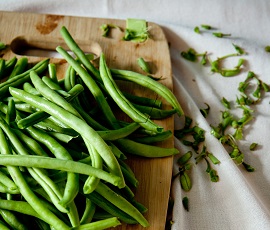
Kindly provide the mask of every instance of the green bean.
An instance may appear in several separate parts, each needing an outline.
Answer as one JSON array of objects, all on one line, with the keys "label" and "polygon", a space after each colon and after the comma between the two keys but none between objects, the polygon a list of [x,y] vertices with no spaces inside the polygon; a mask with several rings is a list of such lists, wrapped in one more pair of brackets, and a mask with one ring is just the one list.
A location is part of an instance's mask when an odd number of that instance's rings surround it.
[{"label": "green bean", "polygon": [[93,175],[114,185],[118,187],[122,179],[112,174],[85,164],[83,163],[77,162],[70,160],[65,160],[54,158],[29,155],[9,155],[11,156],[0,155],[0,165],[19,166],[42,168],[60,170],[87,175]]},{"label": "green bean", "polygon": [[137,60],[138,64],[143,71],[149,74],[151,74],[150,68],[147,62],[141,57],[140,56]]},{"label": "green bean", "polygon": [[39,229],[40,230],[51,230],[51,228],[47,223],[42,220],[35,218],[34,220]]},{"label": "green bean", "polygon": [[129,125],[119,129],[113,130],[111,130],[97,131],[100,136],[105,140],[109,140],[111,141],[126,137],[132,133],[140,127],[140,125],[134,122],[130,124]]},{"label": "green bean", "polygon": [[121,169],[125,178],[126,182],[130,184],[134,187],[137,187],[139,183],[137,179],[134,174],[129,172],[126,168],[122,167],[121,168]]},{"label": "green bean", "polygon": [[81,62],[82,62],[86,69],[90,71],[96,78],[96,79],[100,79],[99,72],[89,60],[85,54],[76,43],[66,28],[66,27],[63,26],[60,31],[61,34],[63,38],[68,46],[74,53],[80,61]]},{"label": "green bean", "polygon": [[122,225],[121,224],[116,217],[111,217],[113,218],[110,218],[93,222],[87,224],[81,225],[77,227],[73,227],[72,230],[101,230],[118,226],[118,225]]},{"label": "green bean", "polygon": [[20,194],[20,193],[18,189],[13,189],[6,186],[2,183],[0,181],[0,191],[1,193],[16,194]]},{"label": "green bean", "polygon": [[38,74],[39,74],[46,70],[47,67],[49,62],[49,59],[44,59],[38,63],[32,68],[28,70],[23,73],[13,77],[4,82],[3,81],[0,85],[0,98],[2,98],[5,96],[9,89],[9,87],[16,87],[20,85],[29,80],[30,76],[30,72],[34,70]]},{"label": "green bean", "polygon": [[5,222],[4,224],[4,222],[0,220],[0,229],[3,230],[10,230],[10,229],[6,224]]},{"label": "green bean", "polygon": [[162,101],[157,99],[153,99],[146,97],[137,96],[126,92],[123,92],[124,96],[133,103],[140,105],[143,105],[156,108],[161,108],[162,106]]},{"label": "green bean", "polygon": [[[76,131],[83,137],[88,140],[92,144],[93,144],[96,149],[101,156],[108,167],[110,172],[115,174],[119,178],[124,179],[119,165],[115,157],[110,148],[98,134],[95,130],[90,127],[87,123],[76,116],[66,111],[62,108],[53,103],[36,96],[30,94],[21,90],[11,87],[9,88],[11,95],[21,100],[31,104],[36,107],[43,110],[48,113],[59,118],[62,122],[68,125]],[[124,181],[119,183],[120,188],[125,186]]]},{"label": "green bean", "polygon": [[43,82],[49,87],[54,90],[57,90],[62,91],[62,89],[60,85],[52,79],[46,76],[43,76],[42,79]]},{"label": "green bean", "polygon": [[13,122],[15,121],[16,117],[16,111],[15,104],[14,100],[10,100],[8,103],[8,108],[6,116],[6,120],[9,125]]},{"label": "green bean", "polygon": [[[57,229],[61,229],[62,230],[66,229],[68,230],[69,228],[66,224],[51,212],[48,208],[44,207],[44,206],[40,200],[34,193],[28,185],[25,180],[20,171],[18,167],[12,167],[8,166],[8,169],[10,173],[12,178],[16,184],[18,186],[21,193],[24,198],[33,208],[38,214],[38,215],[43,216],[44,220],[51,225]],[[0,138],[1,142],[0,149],[1,154],[0,156],[12,156],[4,134],[1,128],[0,130]]]},{"label": "green bean", "polygon": [[16,184],[4,173],[0,171],[0,178],[1,184],[5,186],[11,190],[18,191],[18,188]]},{"label": "green bean", "polygon": [[128,159],[127,158],[123,152],[113,143],[112,142],[108,142],[106,143],[110,146],[113,153],[117,158],[119,162],[119,159],[126,160],[124,159]]},{"label": "green bean", "polygon": [[8,60],[0,59],[0,79],[7,77],[13,69],[17,61],[17,59],[14,55],[14,57]]},{"label": "green bean", "polygon": [[117,120],[114,115],[104,95],[96,83],[84,68],[69,55],[62,47],[58,46],[56,49],[66,60],[74,69],[79,75],[85,84],[93,95],[102,111],[105,117],[109,123],[113,128],[119,128],[120,126],[118,125]]},{"label": "green bean", "polygon": [[145,115],[136,109],[124,96],[112,78],[109,68],[107,67],[104,54],[102,53],[100,56],[100,75],[107,90],[113,99],[122,110],[133,120],[138,123],[143,127],[150,130],[157,132],[162,132],[163,130],[164,129],[153,122]]},{"label": "green bean", "polygon": [[30,113],[34,113],[36,110],[36,108],[26,103],[16,103],[15,106],[17,110],[19,110],[23,112]]},{"label": "green bean", "polygon": [[155,134],[157,135],[149,136],[137,137],[131,138],[133,141],[145,144],[150,144],[166,140],[169,138],[171,138],[173,135],[171,131],[172,130],[167,130],[161,133]]},{"label": "green bean", "polygon": [[[72,129],[70,128],[64,128],[59,126],[55,124],[52,121],[48,120],[44,120],[46,121],[41,121],[34,125],[34,127],[36,127],[45,131],[50,132],[55,132],[64,134],[69,135],[73,137],[79,136],[77,135],[79,134]],[[19,124],[18,127],[20,128]]]},{"label": "green bean", "polygon": [[107,186],[101,182],[100,182],[97,187],[95,191],[101,195],[106,199],[119,208],[131,216],[136,220],[144,227],[148,227],[149,225],[148,221],[144,218],[142,214],[129,202],[125,199],[117,194]]},{"label": "green bean", "polygon": [[5,60],[1,58],[0,61],[0,79],[3,79],[5,76],[5,66],[6,68]]},{"label": "green bean", "polygon": [[164,148],[156,146],[148,145],[140,143],[127,139],[118,139],[116,142],[121,150],[121,147],[125,152],[136,155],[145,157],[149,157],[153,158],[158,157],[165,157],[174,155],[180,152],[175,148]]},{"label": "green bean", "polygon": [[[107,200],[105,198],[95,191],[91,192],[93,193],[88,194],[84,194],[84,196],[88,198],[99,207],[101,208],[112,215],[113,216],[117,217],[122,221],[128,224],[137,224],[138,222],[132,217],[127,214],[117,207]],[[95,213],[94,218],[96,215]],[[81,192],[81,189],[80,190]]]},{"label": "green bean", "polygon": [[177,99],[173,93],[167,87],[160,83],[144,75],[131,71],[125,70],[111,69],[111,72],[114,78],[120,80],[131,81],[148,88],[155,92],[159,95],[166,99],[169,104],[171,104],[172,107],[177,110],[178,115],[180,116],[184,115],[183,109],[181,107]]},{"label": "green bean", "polygon": [[84,224],[89,223],[91,222],[93,217],[96,210],[96,206],[90,199],[86,198],[86,202],[84,211],[80,221],[80,224]]},{"label": "green bean", "polygon": [[64,87],[66,91],[69,91],[75,84],[75,77],[76,73],[74,69],[73,69],[71,65],[69,65],[65,73],[64,82]]},{"label": "green bean", "polygon": [[10,59],[6,61],[6,66],[5,71],[6,73],[4,74],[8,75],[8,73],[12,71],[14,68],[14,67],[16,64],[18,60],[16,56],[15,56]]},{"label": "green bean", "polygon": [[5,221],[9,225],[13,228],[11,229],[22,230],[27,230],[27,228],[19,219],[14,213],[8,210],[0,209],[0,214]]},{"label": "green bean", "polygon": [[176,109],[164,110],[166,109],[160,109],[152,107],[142,105],[134,104],[133,102],[133,106],[141,112],[147,114],[148,114],[151,119],[156,119],[156,120],[160,119],[164,119],[176,113],[177,112]]},{"label": "green bean", "polygon": [[41,95],[30,82],[26,82],[23,84],[23,88],[25,91],[34,95],[41,96]]},{"label": "green bean", "polygon": [[[103,163],[102,159],[94,147],[87,141],[84,143],[86,144],[88,149],[90,149],[89,154],[91,158],[91,165],[96,168],[101,169],[102,169],[103,165]],[[97,186],[100,181],[98,177],[95,177],[90,175],[86,180],[84,184],[83,191],[86,194],[88,194],[92,192],[96,189]]]},{"label": "green bean", "polygon": [[10,75],[9,74],[9,78],[11,78],[24,72],[27,67],[28,63],[28,58],[24,57],[23,57],[19,59],[13,69]]},{"label": "green bean", "polygon": [[57,74],[56,65],[53,63],[49,63],[48,67],[50,79],[55,83],[58,84]]},{"label": "green bean", "polygon": [[24,214],[38,218],[42,220],[44,220],[30,205],[30,204],[25,201],[24,201],[6,200],[2,199],[0,201],[0,208],[3,209],[13,211]]}]

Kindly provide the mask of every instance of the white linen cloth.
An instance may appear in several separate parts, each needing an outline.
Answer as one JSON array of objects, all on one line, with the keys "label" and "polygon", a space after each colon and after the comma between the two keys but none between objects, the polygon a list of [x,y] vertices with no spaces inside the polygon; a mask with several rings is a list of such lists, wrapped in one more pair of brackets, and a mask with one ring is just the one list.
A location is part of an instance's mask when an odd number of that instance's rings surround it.
[{"label": "white linen cloth", "polygon": [[[172,196],[175,202],[173,213],[173,230],[265,230],[270,229],[270,152],[269,148],[270,116],[269,93],[265,97],[262,102],[255,106],[255,118],[244,133],[245,139],[238,145],[245,154],[245,161],[252,165],[257,171],[249,173],[232,161],[223,146],[210,133],[210,125],[217,125],[220,120],[220,112],[225,110],[220,101],[222,97],[234,102],[238,93],[237,88],[239,82],[245,79],[249,70],[253,71],[263,81],[270,84],[270,53],[264,52],[264,47],[270,44],[270,13],[270,2],[265,0],[233,0],[221,1],[207,0],[203,1],[195,0],[154,0],[121,1],[105,0],[98,1],[90,0],[74,1],[70,0],[61,1],[49,0],[12,0],[6,1],[0,0],[0,10],[71,15],[77,16],[115,18],[123,19],[130,18],[142,18],[161,25],[171,45],[170,47],[174,81],[174,91],[185,111],[201,127],[206,131],[206,139],[207,149],[218,157],[222,164],[215,166],[221,181],[214,183],[209,181],[209,177],[205,172],[206,166],[203,162],[192,168],[191,177],[193,186],[190,192],[183,192],[177,179],[172,185]],[[209,66],[204,67],[197,63],[192,63],[181,58],[180,53],[191,47],[200,52],[208,51],[212,60],[218,57],[235,52],[232,43],[240,46],[248,53],[242,57],[246,60],[243,71],[238,77],[224,78],[217,74],[212,74]],[[193,28],[202,24],[208,24],[214,27],[220,32],[232,34],[226,38],[216,38],[210,32],[194,33]],[[209,116],[205,119],[198,110],[205,107],[205,102],[211,107]],[[188,196],[190,203],[190,212],[185,211],[182,205],[183,196]],[[183,154],[188,150],[175,138],[175,145]],[[253,152],[249,151],[249,145],[253,142],[259,143],[259,149]],[[225,64],[231,67],[236,64],[239,57],[230,59]],[[175,128],[179,128],[180,121],[176,117]],[[175,163],[173,172],[176,173],[178,168]]]}]

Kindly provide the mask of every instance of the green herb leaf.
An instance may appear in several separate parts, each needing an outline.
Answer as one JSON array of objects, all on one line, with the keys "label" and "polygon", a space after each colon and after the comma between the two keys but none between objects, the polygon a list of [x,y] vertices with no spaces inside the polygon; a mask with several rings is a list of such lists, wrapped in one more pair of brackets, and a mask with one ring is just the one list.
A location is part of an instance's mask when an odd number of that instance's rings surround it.
[{"label": "green herb leaf", "polygon": [[270,52],[270,46],[265,46],[265,50],[266,52]]},{"label": "green herb leaf", "polygon": [[186,211],[189,211],[189,201],[188,197],[184,197],[182,200],[182,202],[183,206]]},{"label": "green herb leaf", "polygon": [[204,24],[201,25],[201,26],[203,29],[210,30],[212,29],[212,26]]},{"label": "green herb leaf", "polygon": [[212,34],[217,37],[220,38],[226,37],[227,36],[231,36],[231,34],[226,34],[219,32],[213,32]]},{"label": "green herb leaf", "polygon": [[199,34],[200,32],[200,30],[198,26],[197,25],[194,29],[194,33],[195,32]]},{"label": "green herb leaf", "polygon": [[221,102],[224,106],[225,107],[228,109],[230,109],[231,108],[230,103],[227,99],[223,97],[221,101]]},{"label": "green herb leaf", "polygon": [[242,55],[243,54],[245,54],[245,52],[242,48],[235,44],[233,44],[234,47],[237,52]]},{"label": "green herb leaf", "polygon": [[252,152],[253,151],[256,150],[256,149],[258,145],[258,143],[252,143],[249,148]]},{"label": "green herb leaf", "polygon": [[206,103],[205,103],[207,107],[206,109],[200,109],[201,114],[206,118],[209,113],[210,109],[210,106]]},{"label": "green herb leaf", "polygon": [[255,168],[254,168],[250,165],[244,162],[242,162],[242,164],[246,170],[246,171],[250,172],[254,172],[255,170]]},{"label": "green herb leaf", "polygon": [[187,60],[191,61],[192,62],[196,62],[197,60],[197,53],[193,48],[189,48],[188,51],[183,51],[181,52],[181,56]]}]

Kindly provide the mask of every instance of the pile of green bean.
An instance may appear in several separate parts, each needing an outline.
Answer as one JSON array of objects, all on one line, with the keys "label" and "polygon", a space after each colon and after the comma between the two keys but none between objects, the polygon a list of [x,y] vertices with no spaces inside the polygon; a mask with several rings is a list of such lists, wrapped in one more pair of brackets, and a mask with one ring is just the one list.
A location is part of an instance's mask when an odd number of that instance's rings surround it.
[{"label": "pile of green bean", "polygon": [[[131,169],[125,162],[126,154],[133,154],[145,157],[167,157],[178,153],[176,148],[162,148],[152,144],[172,137],[172,132],[156,124],[152,119],[161,119],[176,113],[181,116],[183,111],[171,91],[158,82],[150,78],[131,71],[109,69],[106,63],[105,56],[101,53],[99,68],[96,68],[72,38],[67,29],[63,26],[61,33],[66,43],[76,56],[74,59],[66,50],[57,46],[57,50],[69,64],[64,79],[58,80],[57,75],[57,66],[47,58],[32,66],[25,57],[19,58],[15,57],[9,60],[1,59],[0,68],[0,76],[6,79],[0,85],[0,214],[0,229],[7,229],[104,229],[116,226],[122,223],[137,224],[147,227],[149,224],[143,215],[148,209],[135,200],[132,190],[138,186],[138,181]],[[115,79],[130,81],[146,86],[159,94],[171,104],[172,110],[162,110],[160,101],[128,94],[121,91],[116,83]],[[132,122],[117,120],[113,109],[116,105],[128,116]]]}]

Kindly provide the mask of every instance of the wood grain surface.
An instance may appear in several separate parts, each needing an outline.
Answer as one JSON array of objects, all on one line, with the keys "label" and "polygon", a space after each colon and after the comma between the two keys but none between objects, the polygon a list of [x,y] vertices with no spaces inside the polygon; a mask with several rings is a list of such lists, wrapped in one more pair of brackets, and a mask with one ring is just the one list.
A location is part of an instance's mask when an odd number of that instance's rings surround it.
[{"label": "wood grain surface", "polygon": [[[79,17],[56,15],[49,15],[25,13],[13,12],[0,12],[0,41],[8,44],[8,49],[1,53],[3,58],[8,59],[15,55],[19,57],[27,55],[30,62],[34,63],[45,57],[50,57],[52,62],[57,64],[59,78],[63,78],[67,64],[61,57],[55,57],[56,53],[55,48],[59,45],[66,47],[60,34],[60,27],[65,26],[82,49],[86,52],[92,52],[98,57],[101,51],[105,53],[109,68],[113,68],[126,69],[141,72],[135,60],[139,57],[143,57],[146,61],[150,62],[151,67],[154,71],[154,76],[162,78],[161,82],[172,90],[172,79],[171,64],[167,40],[160,26],[154,23],[149,22],[150,32],[150,38],[147,42],[141,43],[135,43],[122,40],[123,32],[117,29],[113,29],[108,37],[103,37],[100,27],[103,23],[108,23],[117,25],[124,30],[125,26],[125,20]],[[145,215],[150,224],[149,230],[163,230],[165,227],[168,200],[170,191],[173,158],[169,157],[157,159],[149,159],[138,157],[128,156],[128,162],[139,181],[139,185],[135,192],[136,199],[147,207],[148,211]],[[121,87],[135,94],[160,99],[156,94],[151,91],[138,86],[134,84],[122,84]],[[173,130],[173,117],[156,122],[166,129]],[[116,229],[128,229],[132,230],[145,229],[138,225],[123,226]],[[173,138],[158,144],[164,147],[173,147]],[[165,101],[163,101],[164,108],[169,108]]]}]

